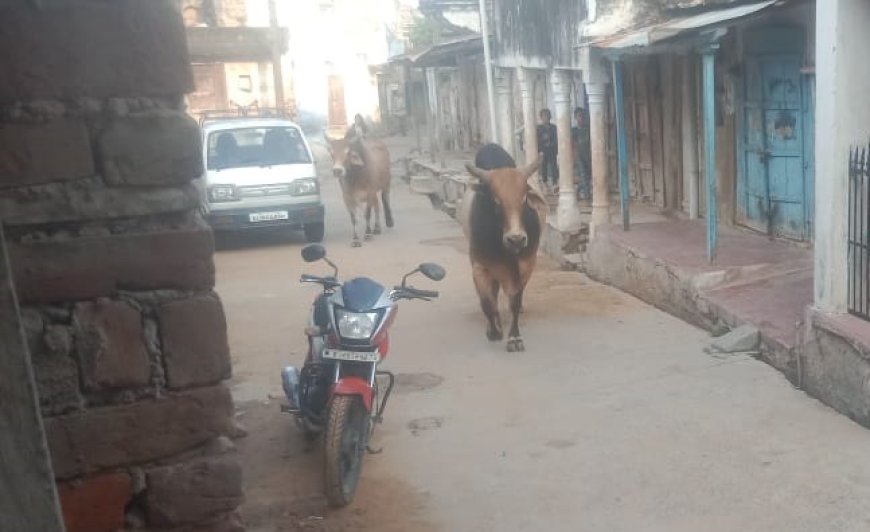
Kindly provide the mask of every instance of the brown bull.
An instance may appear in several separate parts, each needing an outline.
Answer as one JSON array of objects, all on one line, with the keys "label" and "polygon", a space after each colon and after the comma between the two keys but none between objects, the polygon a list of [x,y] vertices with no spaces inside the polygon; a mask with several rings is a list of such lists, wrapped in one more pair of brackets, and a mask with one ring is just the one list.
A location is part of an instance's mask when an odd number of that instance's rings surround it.
[{"label": "brown bull", "polygon": [[512,158],[499,146],[492,144],[480,148],[474,165],[467,165],[468,172],[480,182],[468,190],[463,201],[461,216],[465,233],[469,241],[473,278],[483,312],[488,321],[486,336],[491,341],[500,341],[504,337],[498,304],[499,291],[503,290],[508,298],[512,318],[506,347],[508,351],[524,351],[525,347],[519,329],[519,315],[522,309],[523,293],[536,264],[536,257],[547,209],[545,199],[530,183],[530,178],[540,165],[540,159],[522,169],[516,168]]},{"label": "brown bull", "polygon": [[[329,141],[334,162],[333,174],[339,179],[345,204],[349,212],[353,228],[353,247],[361,246],[357,230],[357,215],[360,207],[365,204],[366,231],[364,239],[369,240],[373,234],[381,234],[379,193],[383,205],[385,222],[388,229],[394,225],[389,199],[391,175],[390,170],[390,156],[387,148],[380,140],[360,137],[351,131],[344,139]],[[374,228],[370,221],[372,210],[375,211]]]}]

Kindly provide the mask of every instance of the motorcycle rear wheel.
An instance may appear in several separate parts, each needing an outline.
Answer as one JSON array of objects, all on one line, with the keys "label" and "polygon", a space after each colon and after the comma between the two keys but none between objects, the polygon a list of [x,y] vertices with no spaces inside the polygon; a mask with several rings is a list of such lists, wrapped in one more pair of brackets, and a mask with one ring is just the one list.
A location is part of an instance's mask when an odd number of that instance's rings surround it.
[{"label": "motorcycle rear wheel", "polygon": [[363,455],[367,444],[369,425],[369,416],[359,396],[334,396],[329,411],[324,438],[325,444],[325,476],[326,494],[329,504],[334,507],[344,507],[352,502],[361,472]]}]

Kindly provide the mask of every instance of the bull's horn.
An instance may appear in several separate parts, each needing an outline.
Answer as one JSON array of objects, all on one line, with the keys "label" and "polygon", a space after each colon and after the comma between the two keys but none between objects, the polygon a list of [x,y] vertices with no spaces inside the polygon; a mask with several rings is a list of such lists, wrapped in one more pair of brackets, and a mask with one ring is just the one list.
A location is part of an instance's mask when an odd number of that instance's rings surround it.
[{"label": "bull's horn", "polygon": [[522,170],[522,174],[527,178],[531,177],[539,168],[542,162],[542,154],[539,154],[534,161],[525,166]]},{"label": "bull's horn", "polygon": [[479,178],[482,182],[487,183],[491,180],[491,175],[489,171],[478,168],[471,163],[467,163],[465,166],[468,172],[473,176]]}]

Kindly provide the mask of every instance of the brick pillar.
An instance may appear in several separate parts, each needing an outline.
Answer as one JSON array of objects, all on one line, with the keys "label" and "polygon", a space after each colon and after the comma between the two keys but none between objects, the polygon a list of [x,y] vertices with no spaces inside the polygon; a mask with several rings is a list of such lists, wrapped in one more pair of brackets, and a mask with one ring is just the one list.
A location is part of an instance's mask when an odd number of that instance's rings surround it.
[{"label": "brick pillar", "polygon": [[173,0],[118,0],[111,2],[51,2],[38,9],[26,2],[0,7],[0,47],[3,51],[3,73],[0,77],[0,216],[5,226],[9,251],[65,521],[69,532],[127,529],[174,530],[186,527],[207,530],[240,530],[235,513],[242,499],[240,466],[226,437],[235,436],[232,399],[225,383],[231,372],[224,312],[214,288],[213,239],[199,212],[200,196],[194,180],[203,172],[199,129],[183,110],[183,96],[193,88],[182,20]]}]

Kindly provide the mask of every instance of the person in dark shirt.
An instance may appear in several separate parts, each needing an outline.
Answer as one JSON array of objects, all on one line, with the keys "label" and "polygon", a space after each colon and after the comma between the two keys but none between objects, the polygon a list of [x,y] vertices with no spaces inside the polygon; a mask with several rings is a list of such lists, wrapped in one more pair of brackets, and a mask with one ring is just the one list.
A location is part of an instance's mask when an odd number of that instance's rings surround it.
[{"label": "person in dark shirt", "polygon": [[537,127],[537,137],[538,151],[543,155],[543,159],[541,169],[541,176],[544,184],[547,185],[549,179],[552,184],[552,189],[555,191],[558,185],[558,175],[557,156],[558,152],[557,139],[557,129],[555,125],[551,123],[552,116],[549,109],[542,109],[539,114],[541,122]]},{"label": "person in dark shirt", "polygon": [[574,115],[576,126],[572,128],[572,144],[574,152],[575,174],[578,179],[577,188],[578,199],[591,199],[591,154],[589,122],[585,110],[578,106],[574,111]]}]

